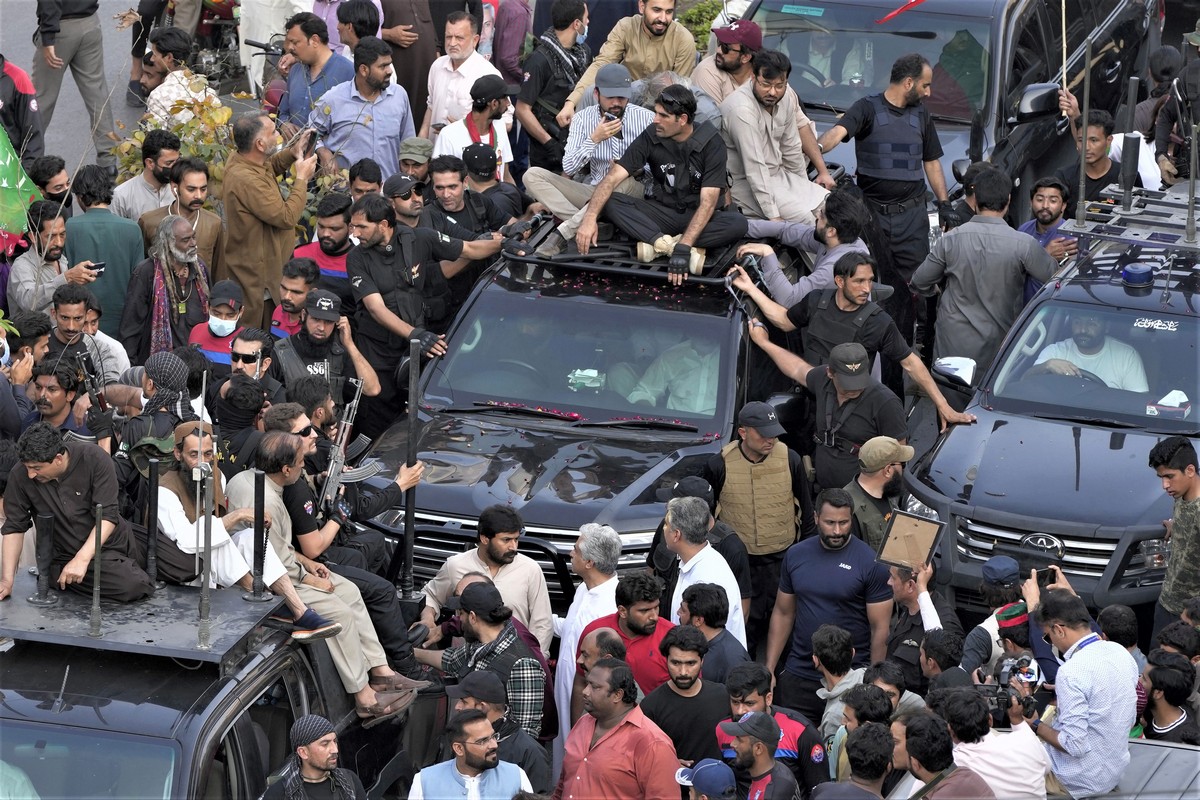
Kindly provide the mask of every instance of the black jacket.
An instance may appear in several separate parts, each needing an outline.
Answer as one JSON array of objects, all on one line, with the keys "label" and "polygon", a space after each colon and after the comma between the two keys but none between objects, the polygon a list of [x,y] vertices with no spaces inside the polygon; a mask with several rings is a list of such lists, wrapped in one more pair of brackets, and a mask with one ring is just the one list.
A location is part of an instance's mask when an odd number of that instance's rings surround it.
[{"label": "black jacket", "polygon": [[44,155],[44,145],[42,124],[36,101],[36,91],[28,73],[8,61],[0,54],[0,122],[25,170],[29,170],[34,160]]}]

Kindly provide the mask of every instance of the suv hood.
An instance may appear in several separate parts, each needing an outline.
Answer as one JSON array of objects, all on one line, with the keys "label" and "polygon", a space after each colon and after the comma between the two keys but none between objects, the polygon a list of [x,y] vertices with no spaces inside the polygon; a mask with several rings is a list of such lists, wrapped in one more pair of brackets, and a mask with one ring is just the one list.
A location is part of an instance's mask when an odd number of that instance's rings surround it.
[{"label": "suv hood", "polygon": [[918,464],[912,476],[939,492],[949,501],[1035,519],[1054,520],[1116,528],[1159,524],[1171,515],[1171,502],[1147,464],[1147,454],[1159,437],[1146,431],[1127,429],[1116,430],[1075,423],[1009,415],[977,406],[967,409],[978,416],[977,424],[952,428]]},{"label": "suv hood", "polygon": [[[427,418],[423,414],[418,458],[427,465],[418,495],[420,510],[441,512],[460,517],[474,517],[490,504],[507,504],[519,511],[530,526],[568,528],[595,521],[616,526],[615,521],[661,517],[661,506],[653,491],[664,482],[664,474],[688,455],[705,457],[718,446],[696,434],[678,438],[660,431],[615,432],[611,429],[574,429],[522,418],[520,429],[488,415],[457,416],[435,412]],[[390,466],[404,463],[407,453],[407,423],[402,420],[380,439],[372,455]],[[613,487],[628,487],[619,493]]]}]

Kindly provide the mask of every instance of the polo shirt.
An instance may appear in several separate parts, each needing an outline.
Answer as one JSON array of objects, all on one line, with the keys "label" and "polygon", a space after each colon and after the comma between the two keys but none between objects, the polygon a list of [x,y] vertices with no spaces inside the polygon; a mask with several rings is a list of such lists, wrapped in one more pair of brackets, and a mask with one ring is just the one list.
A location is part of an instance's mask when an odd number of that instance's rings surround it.
[{"label": "polo shirt", "polygon": [[301,324],[299,318],[294,322],[287,321],[287,314],[282,306],[276,306],[271,316],[270,331],[276,338],[287,338],[299,331]]},{"label": "polo shirt", "polygon": [[[781,734],[774,755],[777,763],[782,764],[792,773],[804,796],[815,787],[829,780],[826,751],[820,731],[807,717],[794,710],[778,706],[771,706],[770,712],[780,728]],[[737,783],[739,797],[745,797],[752,783],[752,777],[747,770],[736,763],[736,753],[733,748],[733,736],[721,730],[718,723],[715,736],[724,761],[733,769]]]},{"label": "polo shirt", "polygon": [[[608,628],[614,630],[626,646],[627,654],[626,661],[629,665],[636,681],[644,693],[648,695],[669,679],[665,657],[659,652],[659,644],[674,624],[659,616],[654,634],[632,638],[627,636],[618,623],[618,612],[597,619],[587,625],[578,638],[581,643],[592,631],[602,628]],[[575,657],[578,662],[579,650],[577,646]]]},{"label": "polo shirt", "polygon": [[316,77],[312,79],[310,67],[297,62],[288,73],[286,91],[280,101],[277,116],[279,122],[289,122],[302,127],[306,125],[311,112],[319,100],[327,91],[340,84],[354,79],[355,71],[352,62],[346,57],[335,52],[328,60]]},{"label": "polo shirt", "polygon": [[353,308],[353,300],[346,268],[347,256],[351,248],[340,254],[332,255],[325,253],[321,248],[319,242],[311,242],[295,249],[293,254],[295,258],[309,258],[315,261],[320,271],[319,288],[334,292],[343,302],[343,315],[351,315]]},{"label": "polo shirt", "polygon": [[812,635],[822,624],[834,624],[847,630],[851,635],[855,653],[852,667],[865,667],[870,663],[871,631],[866,612],[867,604],[891,601],[892,593],[888,583],[889,569],[876,561],[874,550],[859,539],[850,537],[846,546],[836,551],[825,550],[818,536],[798,542],[786,551],[781,569],[779,591],[794,596],[796,606],[791,650],[786,663],[786,671],[810,681],[819,681],[821,677],[812,663]]},{"label": "polo shirt", "polygon": [[229,375],[231,360],[231,350],[232,342],[244,328],[239,325],[228,337],[218,337],[214,334],[207,321],[196,326],[191,330],[188,341],[189,345],[197,346],[214,365],[213,376],[219,378]]},{"label": "polo shirt", "polygon": [[751,661],[746,648],[725,629],[721,629],[719,633],[713,639],[709,640],[709,649],[704,657],[702,668],[702,676],[704,680],[724,683],[729,671],[737,665]]},{"label": "polo shirt", "polygon": [[395,84],[389,84],[375,99],[368,101],[359,91],[355,82],[351,80],[333,87],[322,96],[309,115],[308,125],[318,131],[319,145],[333,151],[338,168],[346,169],[363,158],[371,158],[379,165],[384,181],[399,169],[399,143],[415,135],[413,117],[406,89]]},{"label": "polo shirt", "polygon": [[[857,398],[838,406],[832,381],[825,368],[815,368],[808,373],[806,384],[815,397],[814,407],[817,436],[822,437],[827,428],[827,416],[836,430],[836,436],[850,445],[860,446],[871,438],[882,435],[904,440],[908,435],[907,422],[902,404],[895,394],[873,378],[867,389]],[[817,482],[821,488],[840,488],[849,483],[859,472],[857,451],[848,453],[845,446],[833,447],[817,445],[815,449],[815,463]]]},{"label": "polo shirt", "polygon": [[709,583],[721,586],[728,598],[730,611],[726,623],[726,629],[741,645],[746,646],[746,633],[741,601],[741,590],[729,565],[713,545],[707,543],[686,564],[681,561],[679,574],[672,597],[670,617],[672,623],[679,624],[679,611],[684,590],[696,583]]}]

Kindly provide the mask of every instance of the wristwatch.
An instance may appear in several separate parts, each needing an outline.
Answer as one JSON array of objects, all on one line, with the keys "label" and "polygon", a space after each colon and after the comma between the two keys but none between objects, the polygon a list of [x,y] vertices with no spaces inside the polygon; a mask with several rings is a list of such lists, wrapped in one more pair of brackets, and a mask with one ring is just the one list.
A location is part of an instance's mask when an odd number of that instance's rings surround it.
[{"label": "wristwatch", "polygon": [[1042,721],[1039,719],[1035,719],[1030,722],[1030,726],[1036,735]]}]

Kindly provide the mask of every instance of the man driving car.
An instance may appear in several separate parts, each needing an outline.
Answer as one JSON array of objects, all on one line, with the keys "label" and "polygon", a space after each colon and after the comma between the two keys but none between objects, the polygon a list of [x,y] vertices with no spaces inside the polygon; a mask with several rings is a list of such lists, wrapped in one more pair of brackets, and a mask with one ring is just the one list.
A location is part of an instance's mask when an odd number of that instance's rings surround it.
[{"label": "man driving car", "polygon": [[1104,382],[1108,387],[1128,391],[1143,393],[1149,389],[1142,360],[1137,350],[1125,342],[1106,335],[1106,323],[1101,314],[1088,311],[1072,313],[1070,323],[1071,337],[1051,344],[1044,348],[1027,374],[1031,376],[1046,373],[1078,377],[1089,373]]}]

